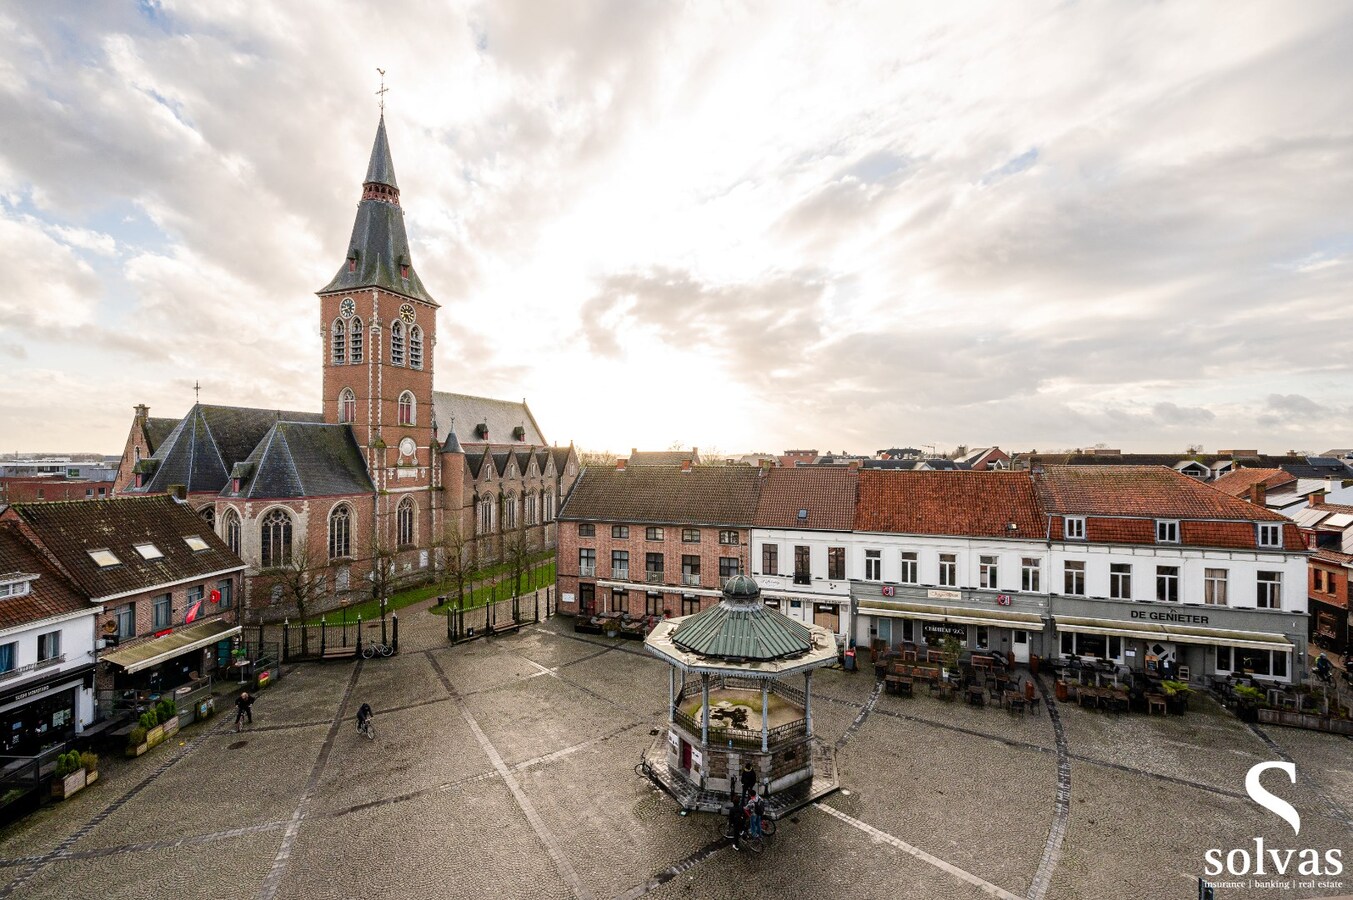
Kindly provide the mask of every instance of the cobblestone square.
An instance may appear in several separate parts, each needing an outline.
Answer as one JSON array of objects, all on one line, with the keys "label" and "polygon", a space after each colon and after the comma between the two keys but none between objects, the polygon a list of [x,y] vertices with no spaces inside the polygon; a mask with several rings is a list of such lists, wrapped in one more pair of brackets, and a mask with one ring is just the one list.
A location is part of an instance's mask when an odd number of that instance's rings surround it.
[{"label": "cobblestone square", "polygon": [[[259,697],[254,728],[236,736],[226,714],[191,728],[139,760],[106,759],[100,782],[63,804],[51,805],[0,833],[1,898],[90,897],[158,897],[170,890],[178,898],[516,897],[543,898],[818,896],[864,898],[1192,898],[1206,847],[1245,847],[1261,835],[1272,846],[1291,846],[1290,829],[1245,796],[1244,775],[1253,763],[1287,756],[1297,764],[1298,785],[1269,784],[1302,812],[1301,845],[1350,849],[1353,747],[1345,738],[1276,728],[1251,729],[1203,696],[1185,717],[1112,716],[1058,703],[1036,716],[881,693],[870,672],[823,671],[814,679],[813,722],[818,735],[837,744],[843,790],[786,818],[762,855],[733,851],[714,815],[679,816],[673,801],[633,771],[667,703],[666,668],[629,642],[573,634],[569,619],[556,619],[519,633],[449,647],[441,618],[412,610],[401,620],[401,654],[391,659],[297,666]],[[1223,889],[1222,898],[1332,897],[1353,892],[1346,887],[1294,891]],[[376,708],[376,741],[357,736],[352,719],[362,701]]]}]

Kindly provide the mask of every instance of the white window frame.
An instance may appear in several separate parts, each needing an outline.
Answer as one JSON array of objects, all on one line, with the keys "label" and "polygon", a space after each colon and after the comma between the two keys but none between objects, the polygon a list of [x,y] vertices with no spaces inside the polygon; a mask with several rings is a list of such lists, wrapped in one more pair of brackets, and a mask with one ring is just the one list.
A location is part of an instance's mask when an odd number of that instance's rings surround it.
[{"label": "white window frame", "polygon": [[1084,516],[1064,516],[1064,524],[1063,535],[1066,540],[1086,540],[1086,520]]},{"label": "white window frame", "polygon": [[[1207,568],[1204,571],[1204,601],[1205,605],[1228,606],[1228,589],[1229,573],[1227,569]],[[1213,573],[1221,573],[1219,577]]]},{"label": "white window frame", "polygon": [[[1087,596],[1087,582],[1086,563],[1081,560],[1066,560],[1064,564],[1063,593],[1067,596],[1075,596],[1082,597]],[[1067,577],[1072,573],[1076,573],[1077,577],[1072,580],[1078,582],[1079,591],[1071,591]]]},{"label": "white window frame", "polygon": [[957,568],[957,553],[939,553],[938,558],[938,584],[943,587],[958,587]]},{"label": "white window frame", "polygon": [[1281,571],[1265,571],[1256,572],[1256,605],[1258,609],[1282,610],[1283,580]]},{"label": "white window frame", "polygon": [[1180,544],[1180,524],[1178,520],[1156,519],[1155,524],[1156,543],[1171,544]]},{"label": "white window frame", "polygon": [[984,589],[997,590],[999,577],[999,557],[988,555],[979,556],[979,587]]},{"label": "white window frame", "polygon": [[1269,548],[1279,548],[1283,547],[1282,534],[1282,523],[1257,523],[1256,530],[1256,542],[1258,547]]},{"label": "white window frame", "polygon": [[1021,557],[1021,591],[1039,593],[1041,589],[1041,562],[1037,557]]},{"label": "white window frame", "polygon": [[[1109,598],[1114,599],[1121,599],[1128,600],[1132,599],[1132,571],[1133,567],[1131,563],[1111,563],[1109,578]],[[1116,567],[1125,567],[1127,571],[1116,571]]]},{"label": "white window frame", "polygon": [[918,553],[914,551],[901,551],[900,556],[900,565],[899,584],[919,584],[919,568]]},{"label": "white window frame", "polygon": [[864,580],[877,582],[882,580],[882,551],[879,549],[866,549],[864,559],[864,570],[865,568]]}]

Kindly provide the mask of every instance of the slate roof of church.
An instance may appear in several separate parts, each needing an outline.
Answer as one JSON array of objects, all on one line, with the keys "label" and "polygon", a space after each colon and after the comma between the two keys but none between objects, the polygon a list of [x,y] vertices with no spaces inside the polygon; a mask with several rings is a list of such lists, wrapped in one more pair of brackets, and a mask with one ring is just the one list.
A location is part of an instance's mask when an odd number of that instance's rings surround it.
[{"label": "slate roof of church", "polygon": [[[433,391],[434,422],[439,434],[455,431],[462,446],[468,447],[492,444],[497,448],[542,446],[547,443],[525,401],[511,401],[454,393]],[[512,435],[516,427],[524,427],[524,437],[519,441]],[[486,425],[488,433],[487,441],[478,430],[479,425]]]},{"label": "slate roof of church", "polygon": [[14,523],[0,523],[0,577],[16,574],[35,575],[26,594],[9,597],[0,602],[0,628],[11,628],[41,621],[74,612],[86,610],[92,614],[97,608],[82,595],[28,543]]},{"label": "slate roof of church", "polygon": [[197,403],[157,448],[152,456],[158,465],[139,490],[148,493],[164,493],[172,485],[184,485],[189,492],[220,492],[228,483],[230,470],[235,464],[248,458],[271,427],[281,419],[303,422],[322,422],[322,416],[317,413],[205,405]]},{"label": "slate roof of church", "polygon": [[[122,496],[117,498],[13,505],[13,509],[24,521],[42,547],[55,558],[78,587],[94,600],[128,594],[216,573],[243,569],[245,565],[192,509],[163,494],[151,496]],[[119,563],[102,568],[89,556],[88,550],[109,549]],[[164,555],[147,560],[135,549],[135,544],[152,543]],[[207,545],[205,550],[193,551],[184,539],[197,536]]]},{"label": "slate roof of church", "polygon": [[[378,287],[393,293],[437,305],[425,288],[412,264],[402,209],[396,202],[398,195],[383,115],[378,127],[364,184],[383,184],[395,189],[394,199],[382,199],[364,196],[359,203],[347,254],[336,275],[319,293],[343,292],[368,287]],[[401,276],[401,266],[408,266],[408,278]]]},{"label": "slate roof of church", "polygon": [[152,455],[157,449],[169,436],[181,420],[167,417],[147,417],[143,430],[149,451]]},{"label": "slate roof of church", "polygon": [[374,493],[374,488],[350,427],[346,425],[282,421],[274,424],[245,461],[233,468],[240,478],[240,492],[232,492],[233,485],[227,482],[220,496],[253,499],[281,499]]}]

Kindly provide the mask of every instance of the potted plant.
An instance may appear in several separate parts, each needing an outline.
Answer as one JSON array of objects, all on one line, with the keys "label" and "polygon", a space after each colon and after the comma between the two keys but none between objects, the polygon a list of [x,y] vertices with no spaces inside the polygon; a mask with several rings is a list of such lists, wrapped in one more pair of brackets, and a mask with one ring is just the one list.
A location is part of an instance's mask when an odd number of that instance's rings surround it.
[{"label": "potted plant", "polygon": [[952,635],[948,635],[943,639],[942,649],[945,668],[952,674],[957,675],[959,671],[958,665],[958,661],[961,654],[961,646],[958,640]]},{"label": "potted plant", "polygon": [[178,732],[181,724],[177,711],[176,702],[170,698],[163,698],[156,705],[156,717],[161,724],[162,732],[162,739],[167,739]]},{"label": "potted plant", "polygon": [[1264,699],[1264,693],[1260,689],[1246,685],[1236,685],[1233,690],[1237,703],[1237,715],[1242,721],[1252,723],[1258,721],[1258,708]]},{"label": "potted plant", "polygon": [[146,752],[149,748],[147,741],[148,729],[139,724],[129,732],[126,753],[127,757],[134,757],[139,756]]},{"label": "potted plant", "polygon": [[80,764],[86,771],[87,784],[93,784],[98,778],[99,756],[95,753],[88,751],[84,751],[79,754]]},{"label": "potted plant", "polygon": [[1188,695],[1193,691],[1185,684],[1179,681],[1163,680],[1161,686],[1165,697],[1167,710],[1172,714],[1181,715],[1188,709]]},{"label": "potted plant", "polygon": [[52,796],[57,799],[64,799],[84,788],[87,784],[87,773],[81,762],[81,753],[73,750],[58,757],[55,770],[55,778],[52,783],[51,788]]}]

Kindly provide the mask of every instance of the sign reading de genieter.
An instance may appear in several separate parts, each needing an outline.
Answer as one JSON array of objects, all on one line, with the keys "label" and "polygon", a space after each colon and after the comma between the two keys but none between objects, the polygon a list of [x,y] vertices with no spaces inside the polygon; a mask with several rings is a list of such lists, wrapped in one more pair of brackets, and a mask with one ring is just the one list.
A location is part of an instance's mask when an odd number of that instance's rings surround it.
[{"label": "sign reading de genieter", "polygon": [[[1211,886],[1221,888],[1318,889],[1341,889],[1343,885],[1343,850],[1339,848],[1268,846],[1262,837],[1254,837],[1252,846],[1229,848],[1209,848],[1203,854],[1205,874],[1208,878],[1244,878],[1248,880],[1210,881]],[[1245,780],[1246,791],[1254,802],[1285,821],[1293,830],[1294,838],[1300,837],[1301,815],[1289,802],[1267,790],[1260,782],[1261,774],[1273,768],[1285,773],[1292,784],[1296,783],[1295,763],[1274,761],[1256,764],[1248,770]]]}]

